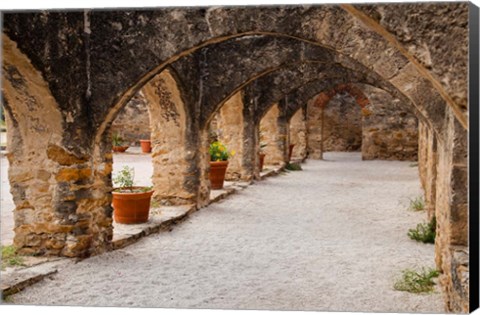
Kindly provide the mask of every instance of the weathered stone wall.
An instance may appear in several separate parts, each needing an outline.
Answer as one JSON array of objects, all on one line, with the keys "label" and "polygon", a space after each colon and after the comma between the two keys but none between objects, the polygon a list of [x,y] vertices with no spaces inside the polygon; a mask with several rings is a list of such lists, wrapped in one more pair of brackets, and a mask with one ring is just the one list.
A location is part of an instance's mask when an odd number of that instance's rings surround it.
[{"label": "weathered stone wall", "polygon": [[315,159],[323,159],[322,133],[322,122],[324,108],[317,102],[313,98],[307,102],[307,154],[308,158]]},{"label": "weathered stone wall", "polygon": [[[3,41],[3,89],[5,106],[9,112],[7,141],[9,149],[9,177],[13,199],[16,207],[14,211],[15,227],[14,244],[23,254],[77,256],[83,256],[104,251],[112,237],[111,218],[101,204],[108,201],[109,196],[103,195],[97,196],[91,193],[92,186],[91,179],[92,172],[88,155],[79,153],[87,150],[83,145],[84,141],[76,142],[65,133],[65,126],[71,117],[59,107],[47,83],[25,55],[20,52],[15,44],[4,36]],[[66,139],[74,142],[68,146],[64,145]],[[71,128],[76,131],[77,126]]]},{"label": "weathered stone wall", "polygon": [[243,172],[243,153],[244,137],[243,102],[242,93],[238,92],[226,101],[219,111],[216,121],[216,127],[219,140],[226,146],[229,151],[233,151],[235,154],[229,158],[229,162],[226,175],[226,180],[236,180],[240,179]]},{"label": "weathered stone wall", "polygon": [[379,89],[367,86],[363,86],[362,88],[368,96],[370,102],[362,112],[362,159],[367,160],[377,159],[390,160],[408,160],[413,161],[417,160],[418,144],[418,136],[417,119],[407,106],[387,93]]},{"label": "weathered stone wall", "polygon": [[[16,207],[16,243],[25,251],[73,256],[96,254],[108,247],[112,235],[111,218],[111,142],[109,128],[114,118],[127,101],[151,79],[168,67],[174,67],[172,74],[181,78],[178,93],[185,106],[185,133],[182,141],[185,163],[182,186],[186,198],[201,206],[207,204],[209,191],[208,174],[207,134],[203,125],[224,99],[248,84],[255,85],[261,77],[288,65],[301,67],[313,62],[336,66],[335,77],[322,84],[326,86],[344,82],[362,82],[382,88],[412,107],[428,124],[437,141],[437,156],[435,210],[438,219],[439,237],[436,246],[436,256],[443,273],[441,280],[447,296],[447,309],[455,311],[464,311],[468,302],[468,267],[466,245],[466,163],[460,156],[466,147],[458,144],[465,139],[467,98],[467,66],[468,3],[359,6],[348,5],[189,9],[177,8],[155,10],[43,12],[9,12],[3,14],[4,50],[3,80],[7,106],[12,118],[12,166],[9,174]],[[284,156],[288,126],[277,118],[278,134],[285,138],[275,140]],[[276,91],[271,94],[293,94],[293,89],[307,93],[307,89],[296,87]],[[15,53],[5,55],[5,46],[19,48]],[[9,46],[4,44],[10,39],[17,44]],[[280,75],[271,81],[286,80]]]},{"label": "weathered stone wall", "polygon": [[305,112],[304,108],[301,108],[293,115],[290,121],[289,128],[289,144],[293,144],[295,145],[292,152],[292,160],[302,160],[306,158],[307,154],[307,129]]},{"label": "weathered stone wall", "polygon": [[362,144],[362,120],[361,109],[358,105],[353,97],[347,94],[338,94],[331,99],[324,109],[323,128],[323,152],[338,151],[360,151]]},{"label": "weathered stone wall", "polygon": [[424,191],[425,199],[425,205],[429,221],[435,214],[436,190],[437,173],[436,175],[437,167],[437,142],[435,134],[431,131],[425,123],[419,121],[418,128],[418,165],[420,181]]},{"label": "weathered stone wall", "polygon": [[446,298],[446,309],[455,312],[468,312],[469,302],[469,272],[468,249],[468,190],[467,133],[453,115],[452,110],[448,110],[445,128],[446,136],[442,141],[438,141],[438,158],[437,165],[435,214],[437,219],[437,235],[435,243],[435,254],[437,266],[442,272],[440,279]]},{"label": "weathered stone wall", "polygon": [[264,161],[264,165],[283,165],[285,162],[285,152],[286,140],[287,134],[283,133],[281,129],[280,122],[280,112],[279,105],[275,103],[271,108],[265,115],[262,119],[260,123],[260,131],[262,134],[263,138],[266,145],[263,149],[263,151],[266,155]]},{"label": "weathered stone wall", "polygon": [[152,179],[154,191],[154,198],[164,204],[174,204],[195,203],[196,193],[196,184],[186,181],[189,177],[191,165],[196,164],[188,160],[189,153],[186,149],[187,135],[186,136],[187,120],[187,113],[175,80],[167,69],[158,75],[143,88],[142,91],[149,106],[150,116],[153,172]]},{"label": "weathered stone wall", "polygon": [[138,92],[119,113],[115,120],[113,121],[111,129],[112,134],[118,133],[125,140],[125,145],[134,146],[140,146],[140,139],[150,139],[150,119],[146,100],[142,92]]}]

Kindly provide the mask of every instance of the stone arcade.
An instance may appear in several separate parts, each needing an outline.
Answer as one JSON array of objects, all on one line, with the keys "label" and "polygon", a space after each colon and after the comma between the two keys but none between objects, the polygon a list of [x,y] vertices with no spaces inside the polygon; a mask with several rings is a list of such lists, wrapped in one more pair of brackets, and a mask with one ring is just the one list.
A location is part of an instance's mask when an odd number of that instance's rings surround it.
[{"label": "stone arcade", "polygon": [[224,127],[224,140],[238,151],[229,173],[230,178],[253,180],[258,177],[258,134],[262,124],[270,133],[270,163],[285,164],[288,158],[288,143],[296,143],[294,157],[319,159],[328,144],[324,139],[332,126],[322,122],[330,107],[335,108],[338,98],[354,98],[361,121],[358,129],[363,159],[416,159],[418,146],[419,170],[429,213],[437,217],[436,261],[448,311],[468,311],[468,278],[467,127],[468,3],[443,4],[333,5],[316,6],[200,8],[53,12],[3,13],[3,99],[8,123],[9,175],[15,206],[15,244],[23,253],[75,257],[97,255],[110,249],[112,236],[111,180],[112,164],[111,142],[112,122],[132,99],[149,118],[151,129],[140,131],[152,137],[155,198],[174,204],[195,204],[199,209],[208,203],[209,192],[207,147],[209,123],[215,118],[218,125]]}]

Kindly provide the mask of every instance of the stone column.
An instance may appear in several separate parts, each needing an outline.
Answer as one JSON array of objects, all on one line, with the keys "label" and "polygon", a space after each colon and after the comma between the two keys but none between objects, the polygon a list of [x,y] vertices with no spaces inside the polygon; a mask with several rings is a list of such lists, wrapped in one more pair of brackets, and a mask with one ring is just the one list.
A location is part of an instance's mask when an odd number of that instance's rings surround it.
[{"label": "stone column", "polygon": [[463,128],[455,117],[450,107],[447,113],[447,117],[443,137],[438,139],[437,162],[436,191],[435,213],[437,221],[437,234],[435,242],[435,253],[437,268],[441,270],[442,274],[439,279],[444,292],[447,310],[454,312],[468,312],[469,300],[468,217],[468,194],[467,131]]},{"label": "stone column", "polygon": [[287,147],[288,125],[286,118],[280,113],[279,104],[274,104],[261,120],[260,125],[260,131],[264,140],[267,145],[264,149],[265,155],[265,165],[270,165],[281,166],[285,164],[288,157]]},{"label": "stone column", "polygon": [[292,117],[289,124],[289,144],[294,144],[292,155],[292,160],[304,160],[307,155],[307,126],[306,121],[305,112],[304,108],[300,108]]},{"label": "stone column", "polygon": [[244,169],[244,139],[244,109],[242,92],[240,91],[227,100],[220,109],[217,118],[217,127],[219,139],[228,149],[235,152],[234,156],[230,157],[226,175],[226,180],[239,180],[245,172]]},{"label": "stone column", "polygon": [[[154,188],[154,199],[166,205],[177,204],[196,203],[197,185],[185,179],[191,175],[192,163],[196,168],[196,160],[189,157],[197,153],[186,150],[188,143],[191,139],[185,130],[190,129],[187,125],[191,121],[187,116],[186,110],[177,85],[169,71],[165,70],[150,81],[142,90],[147,101],[150,116],[153,170],[152,181]],[[194,147],[198,144],[194,142]]]},{"label": "stone column", "polygon": [[[62,109],[41,74],[7,37],[3,35],[3,50],[4,72],[2,77],[5,106],[8,113],[9,131],[7,137],[9,152],[9,179],[15,207],[14,213],[15,227],[14,245],[20,253],[26,254],[80,257],[102,252],[108,249],[112,236],[112,226],[110,200],[108,195],[96,193],[91,147],[93,142],[91,131],[87,127],[89,121],[85,114]],[[70,107],[64,104],[64,108]]]},{"label": "stone column", "polygon": [[309,158],[314,159],[323,159],[322,136],[322,127],[323,107],[318,104],[314,99],[307,102],[307,123],[307,153]]}]

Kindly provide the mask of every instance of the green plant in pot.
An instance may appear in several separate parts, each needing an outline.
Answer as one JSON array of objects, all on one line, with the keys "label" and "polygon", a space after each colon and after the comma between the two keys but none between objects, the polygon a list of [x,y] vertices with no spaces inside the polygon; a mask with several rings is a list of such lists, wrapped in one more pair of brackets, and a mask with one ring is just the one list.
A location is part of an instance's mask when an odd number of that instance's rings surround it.
[{"label": "green plant in pot", "polygon": [[114,209],[114,219],[116,223],[130,224],[143,223],[148,221],[151,198],[153,191],[152,187],[134,186],[134,168],[125,165],[116,175],[113,180],[113,183],[118,186],[112,192],[113,198],[112,205]]},{"label": "green plant in pot", "polygon": [[124,146],[124,140],[120,134],[116,133],[115,132],[112,136],[112,148],[114,152],[125,152],[128,148],[130,146]]},{"label": "green plant in pot", "polygon": [[210,158],[210,170],[209,177],[211,184],[211,189],[222,189],[223,187],[226,171],[228,164],[228,159],[236,153],[233,151],[228,151],[225,145],[218,141],[215,141],[210,144],[209,150]]}]

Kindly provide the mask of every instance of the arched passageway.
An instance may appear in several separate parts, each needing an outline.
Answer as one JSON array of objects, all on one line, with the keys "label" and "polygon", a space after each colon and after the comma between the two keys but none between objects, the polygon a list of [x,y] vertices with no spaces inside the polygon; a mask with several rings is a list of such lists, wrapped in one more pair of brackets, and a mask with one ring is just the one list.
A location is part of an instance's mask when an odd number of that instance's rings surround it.
[{"label": "arched passageway", "polygon": [[[290,119],[308,100],[341,84],[365,84],[381,89],[408,108],[419,119],[422,184],[426,187],[428,208],[435,212],[439,236],[436,246],[437,267],[442,271],[448,309],[466,310],[468,267],[462,258],[468,249],[467,152],[466,42],[468,6],[464,4],[409,5],[386,5],[294,6],[286,8],[252,8],[164,9],[160,10],[4,13],[3,48],[3,74],[5,105],[12,122],[10,179],[15,207],[15,243],[21,252],[80,257],[102,253],[110,247],[112,235],[111,180],[111,123],[131,98],[140,91],[158,105],[156,111],[151,111],[154,168],[153,181],[158,198],[174,203],[193,203],[199,208],[208,204],[208,124],[218,112],[227,111],[226,103],[235,101],[242,110],[241,126],[243,141],[241,158],[234,176],[250,180],[258,174],[258,131],[261,118],[272,108],[278,108],[276,143],[286,163]],[[448,49],[441,49],[424,25],[428,25],[448,39]],[[434,12],[441,9],[452,22],[446,26],[434,18]],[[181,178],[176,178],[165,169],[174,165]],[[405,17],[419,16],[422,24]],[[459,66],[449,67],[453,56]],[[168,132],[159,134],[155,128],[166,128]],[[424,43],[436,48],[426,52]],[[412,36],[403,36],[406,28]]]}]

